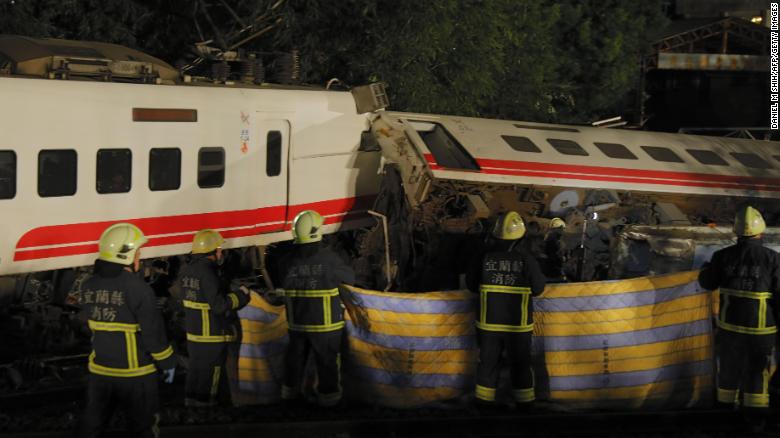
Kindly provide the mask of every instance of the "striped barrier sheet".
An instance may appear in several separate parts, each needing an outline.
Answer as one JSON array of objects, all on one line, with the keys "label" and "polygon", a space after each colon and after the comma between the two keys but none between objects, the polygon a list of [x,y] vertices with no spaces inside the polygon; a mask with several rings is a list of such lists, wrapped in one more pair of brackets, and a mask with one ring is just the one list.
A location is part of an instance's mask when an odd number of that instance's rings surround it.
[{"label": "striped barrier sheet", "polygon": [[[542,296],[535,298],[534,364],[537,398],[577,409],[677,408],[712,404],[713,380],[711,293],[699,288],[696,281],[698,270],[682,273],[623,280],[548,285]],[[351,288],[357,304],[348,311],[343,366],[343,384],[347,398],[389,407],[410,408],[440,404],[470,397],[473,391],[477,357],[474,323],[476,296],[466,291],[415,293],[390,293]],[[249,305],[240,311],[242,334],[237,370],[232,370],[235,404],[273,403],[279,400],[287,336],[284,306],[272,306],[254,293]],[[498,397],[508,397],[508,382],[504,381]]]}]

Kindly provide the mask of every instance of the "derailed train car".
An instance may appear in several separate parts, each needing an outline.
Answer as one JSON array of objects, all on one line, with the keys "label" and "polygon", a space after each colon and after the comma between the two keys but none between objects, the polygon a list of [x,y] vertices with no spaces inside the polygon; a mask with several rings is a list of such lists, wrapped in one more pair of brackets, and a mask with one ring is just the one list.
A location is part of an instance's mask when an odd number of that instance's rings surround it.
[{"label": "derailed train car", "polygon": [[[395,199],[382,205],[389,209],[397,230],[410,231],[414,240],[397,246],[394,274],[423,271],[437,265],[436,259],[447,258],[446,266],[458,265],[452,258],[467,255],[469,244],[460,253],[452,242],[467,234],[480,234],[488,219],[501,211],[518,210],[530,226],[526,244],[541,256],[540,242],[552,217],[564,218],[567,224],[564,235],[567,278],[577,281],[630,277],[698,268],[715,249],[731,244],[735,239],[730,229],[736,209],[748,203],[763,211],[771,227],[779,220],[776,200],[780,193],[780,145],[776,142],[509,121],[386,112],[371,124],[386,163],[386,177],[380,199]],[[778,246],[777,234],[770,228],[766,236],[770,246]],[[419,236],[440,236],[429,241]],[[443,268],[436,276],[448,275]],[[396,279],[403,284],[404,274]]]},{"label": "derailed train car", "polygon": [[[67,336],[58,324],[70,310],[64,297],[78,285],[78,272],[93,263],[99,235],[110,224],[126,220],[140,226],[151,239],[142,255],[165,273],[169,262],[188,253],[193,234],[203,228],[218,229],[226,238],[226,247],[238,249],[239,263],[261,270],[262,253],[255,250],[289,240],[290,220],[302,209],[314,208],[326,217],[325,233],[337,236],[332,240],[353,255],[363,286],[408,291],[459,288],[460,275],[491,217],[502,210],[517,209],[530,225],[526,243],[534,250],[553,216],[566,219],[567,276],[574,280],[632,276],[695,267],[702,257],[691,257],[691,265],[681,266],[674,250],[677,238],[701,248],[728,244],[731,238],[727,228],[737,206],[747,201],[764,211],[770,227],[778,222],[776,200],[780,191],[780,149],[770,142],[381,111],[386,103],[379,87],[357,88],[349,92],[256,83],[250,78],[233,82],[186,77],[159,59],[116,45],[0,36],[0,209],[3,219],[0,252],[0,309],[23,306],[25,318],[2,318],[14,330],[25,330],[32,314],[50,336]],[[48,352],[68,341],[51,338],[37,349]],[[671,256],[678,264],[658,261]]]}]

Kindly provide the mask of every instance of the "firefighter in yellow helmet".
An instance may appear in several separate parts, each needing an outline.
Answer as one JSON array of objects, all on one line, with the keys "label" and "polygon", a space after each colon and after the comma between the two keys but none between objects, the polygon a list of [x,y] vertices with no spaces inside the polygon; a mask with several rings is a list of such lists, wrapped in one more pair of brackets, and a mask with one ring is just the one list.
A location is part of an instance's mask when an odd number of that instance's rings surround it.
[{"label": "firefighter in yellow helmet", "polygon": [[[780,290],[780,259],[775,251],[762,246],[762,234],[766,227],[763,217],[755,208],[749,206],[739,210],[735,218],[734,231],[738,238],[736,244],[714,252],[710,263],[704,266],[700,273],[699,281],[702,287],[709,289],[719,289],[719,299],[718,332],[716,340],[718,363],[718,378],[717,399],[719,403],[731,406],[739,405],[747,409],[749,415],[764,412],[769,405],[768,385],[770,360],[777,330],[774,307]],[[762,423],[763,414],[751,415],[755,425]]]},{"label": "firefighter in yellow helmet", "polygon": [[542,267],[548,282],[554,282],[558,283],[567,281],[563,268],[565,246],[564,248],[563,234],[567,224],[561,219],[556,217],[549,222],[549,228],[544,241],[544,252],[545,258]]},{"label": "firefighter in yellow helmet", "polygon": [[179,279],[183,296],[188,356],[188,371],[185,386],[185,405],[199,407],[215,405],[219,402],[226,404],[231,403],[225,367],[229,342],[235,340],[235,333],[230,320],[233,312],[247,304],[249,300],[249,290],[243,286],[232,292],[218,274],[218,264],[223,257],[222,250],[224,239],[216,230],[205,229],[196,233],[192,242],[192,259],[181,271]]},{"label": "firefighter in yellow helmet", "polygon": [[99,254],[94,266],[94,273],[82,286],[79,301],[93,335],[88,367],[90,372],[88,385],[86,410],[80,429],[80,437],[101,437],[116,405],[121,406],[125,411],[130,435],[136,437],[156,437],[158,404],[157,371],[162,369],[167,383],[173,382],[176,361],[171,347],[166,338],[162,317],[157,307],[153,290],[135,274],[139,269],[141,247],[148,242],[142,231],[133,224],[119,223],[106,228],[99,240]]},{"label": "firefighter in yellow helmet", "polygon": [[476,325],[480,352],[477,371],[475,396],[479,403],[492,404],[496,401],[496,393],[503,354],[505,353],[511,373],[512,397],[519,407],[527,406],[535,400],[534,381],[531,365],[531,343],[533,328],[533,310],[532,297],[541,294],[545,286],[545,278],[537,261],[517,243],[526,234],[523,218],[516,212],[510,211],[499,216],[484,250],[480,251],[467,278],[467,283],[472,291],[480,295]]},{"label": "firefighter in yellow helmet", "polygon": [[292,251],[286,255],[280,264],[281,284],[283,288],[288,322],[289,344],[285,359],[285,375],[281,398],[291,402],[301,396],[304,368],[310,351],[313,355],[317,373],[317,385],[315,389],[318,405],[331,406],[338,404],[342,396],[340,380],[340,353],[344,324],[341,296],[343,284],[354,284],[355,278],[353,270],[334,252],[322,243],[323,218],[315,211],[307,210],[299,213],[294,219],[292,229],[294,244]]}]

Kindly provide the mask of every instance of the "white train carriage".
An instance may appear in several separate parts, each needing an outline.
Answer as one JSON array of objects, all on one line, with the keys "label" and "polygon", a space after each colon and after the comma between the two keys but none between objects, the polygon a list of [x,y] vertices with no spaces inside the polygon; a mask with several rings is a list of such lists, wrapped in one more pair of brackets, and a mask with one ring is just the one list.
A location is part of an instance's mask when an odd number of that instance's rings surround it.
[{"label": "white train carriage", "polygon": [[[684,270],[698,267],[714,249],[729,243],[733,237],[729,230],[737,207],[749,202],[763,211],[770,226],[776,226],[780,216],[780,143],[723,137],[711,137],[447,116],[385,112],[371,124],[385,157],[397,171],[411,212],[398,215],[413,226],[398,225],[397,229],[424,230],[424,235],[460,235],[484,230],[484,219],[510,209],[520,211],[530,226],[526,244],[538,256],[544,257],[542,242],[548,221],[558,215],[568,223],[564,237],[567,264],[564,268],[569,278],[581,281]],[[399,254],[395,264],[411,272],[427,269],[430,263],[452,255],[453,243],[439,242]],[[767,231],[768,243],[777,248],[780,242],[776,228]],[[455,266],[463,264],[454,256],[440,265]],[[440,269],[436,277],[448,277],[447,269]],[[647,226],[664,226],[648,233]],[[638,254],[626,254],[636,248]]]},{"label": "white train carriage", "polygon": [[[0,203],[3,231],[0,235],[0,276],[88,265],[93,261],[99,235],[111,222],[128,221],[139,225],[152,239],[143,254],[147,258],[188,253],[191,236],[201,228],[217,228],[227,239],[226,247],[246,247],[289,239],[290,220],[300,211],[312,207],[327,217],[326,233],[375,223],[366,213],[379,191],[381,158],[398,168],[412,215],[400,218],[437,231],[464,232],[477,221],[506,208],[518,209],[531,220],[593,207],[588,193],[606,190],[613,194],[616,216],[642,203],[672,205],[685,218],[729,215],[740,200],[756,202],[769,209],[771,223],[775,218],[774,198],[780,197],[780,150],[774,142],[393,112],[359,113],[353,93],[266,85],[220,84],[181,81],[177,72],[165,63],[135,51],[107,44],[0,37]],[[81,75],[114,81],[43,80]],[[381,147],[372,149],[363,142],[370,128]],[[133,76],[148,84],[116,83]],[[452,208],[451,199],[462,199],[467,208]]]},{"label": "white train carriage", "polygon": [[[401,163],[414,163],[415,171],[427,168],[427,179],[533,186],[597,189],[695,195],[780,198],[780,143],[737,138],[701,136],[497,120],[390,112],[382,115],[372,126],[388,156]],[[405,154],[398,152],[412,145],[418,154]],[[422,190],[414,204],[420,203],[428,192]]]},{"label": "white train carriage", "polygon": [[[312,208],[326,216],[326,233],[366,224],[366,210],[377,191],[379,152],[360,152],[361,134],[370,127],[367,114],[358,114],[352,93],[276,86],[240,86],[201,84],[136,84],[75,80],[46,80],[8,75],[0,77],[0,210],[3,224],[0,234],[0,276],[86,265],[93,263],[100,234],[111,223],[124,221],[136,224],[151,238],[142,255],[146,258],[188,253],[194,232],[211,227],[223,233],[228,248],[264,244],[289,238],[290,221],[300,210]],[[0,39],[0,51],[17,63],[39,61],[55,63],[57,59],[108,46],[126,58],[146,56],[117,46],[21,39],[26,51],[18,52],[19,38]],[[157,59],[153,68],[170,68]]]}]

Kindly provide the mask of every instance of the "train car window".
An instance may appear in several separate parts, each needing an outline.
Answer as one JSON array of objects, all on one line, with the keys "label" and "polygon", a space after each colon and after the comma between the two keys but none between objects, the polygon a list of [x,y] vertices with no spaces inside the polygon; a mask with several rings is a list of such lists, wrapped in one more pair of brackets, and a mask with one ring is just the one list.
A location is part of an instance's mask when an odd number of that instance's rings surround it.
[{"label": "train car window", "polygon": [[686,149],[687,152],[698,161],[703,164],[709,165],[726,166],[730,165],[720,156],[716,153],[712,151],[708,150]]},{"label": "train car window", "polygon": [[531,140],[526,137],[511,136],[505,135],[500,136],[513,150],[523,152],[541,153],[541,151]]},{"label": "train car window", "polygon": [[225,152],[223,147],[204,147],[199,150],[198,159],[198,185],[202,188],[214,188],[223,186],[225,175]]},{"label": "train car window", "polygon": [[100,149],[97,153],[96,191],[101,194],[118,193],[125,193],[130,191],[131,185],[131,173],[132,153],[130,149]]},{"label": "train car window", "polygon": [[731,155],[746,167],[762,169],[768,169],[772,168],[771,164],[766,161],[758,155],[751,153],[746,153],[732,152]]},{"label": "train car window", "polygon": [[441,166],[445,168],[463,170],[480,170],[479,166],[476,161],[456,138],[442,125],[435,122],[412,120],[406,120],[415,130],[433,155],[436,162]]},{"label": "train car window", "polygon": [[181,152],[179,148],[154,148],[150,150],[149,161],[149,189],[152,191],[166,191],[179,189],[181,181]]},{"label": "train car window", "polygon": [[15,197],[16,189],[16,169],[17,165],[16,160],[16,155],[14,151],[5,150],[7,151],[0,151],[0,199],[11,199]]},{"label": "train car window", "polygon": [[594,145],[603,153],[608,157],[612,158],[621,159],[630,159],[634,160],[639,159],[628,148],[621,144],[611,143],[606,143],[594,142]]},{"label": "train car window", "polygon": [[648,146],[640,146],[649,156],[657,161],[664,162],[669,162],[684,163],[683,159],[670,149],[664,147]]},{"label": "train car window", "polygon": [[282,145],[282,135],[280,131],[269,131],[267,134],[267,149],[266,170],[267,176],[271,177],[280,175],[281,171]]},{"label": "train car window", "polygon": [[549,131],[566,132],[581,132],[575,128],[564,127],[558,126],[540,126],[521,124],[514,124],[515,127],[522,129],[529,129]]},{"label": "train car window", "polygon": [[556,139],[547,139],[548,143],[554,147],[559,153],[566,155],[588,156],[589,155],[579,144],[575,142],[570,140]]},{"label": "train car window", "polygon": [[77,180],[77,154],[75,150],[40,150],[38,157],[38,194],[42,197],[49,197],[70,196],[76,194]]}]

